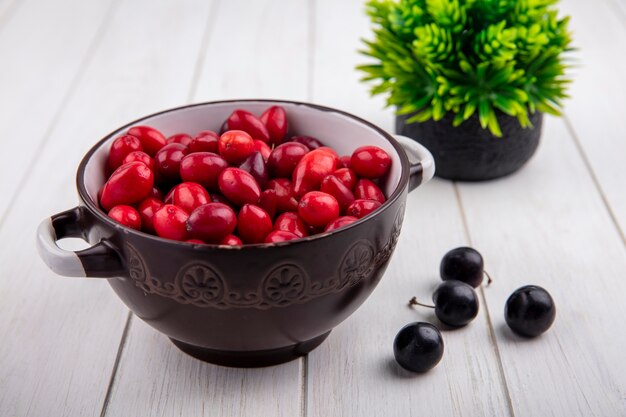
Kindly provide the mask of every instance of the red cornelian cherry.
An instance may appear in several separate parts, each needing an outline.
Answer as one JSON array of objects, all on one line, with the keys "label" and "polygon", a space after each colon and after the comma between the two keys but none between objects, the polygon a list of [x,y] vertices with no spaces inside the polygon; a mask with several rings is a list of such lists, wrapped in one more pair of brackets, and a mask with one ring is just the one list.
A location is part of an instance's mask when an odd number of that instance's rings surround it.
[{"label": "red cornelian cherry", "polygon": [[227,125],[229,130],[238,130],[246,132],[253,138],[268,143],[270,140],[269,133],[266,127],[255,115],[248,111],[241,109],[237,109],[231,114],[227,120]]},{"label": "red cornelian cherry", "polygon": [[256,152],[260,152],[264,160],[267,162],[272,150],[266,143],[260,140],[255,139],[254,142],[254,151]]},{"label": "red cornelian cherry", "polygon": [[162,133],[155,129],[149,126],[135,126],[128,130],[128,134],[137,137],[141,142],[144,152],[153,157],[154,157],[159,150],[167,144],[166,139]]},{"label": "red cornelian cherry", "polygon": [[339,205],[337,201],[332,195],[318,191],[313,191],[305,194],[300,201],[298,207],[298,215],[305,221],[307,225],[315,227],[324,227],[329,223],[339,217]]},{"label": "red cornelian cherry", "polygon": [[310,150],[303,144],[295,142],[286,142],[276,147],[271,153],[268,159],[268,167],[272,176],[275,177],[291,178],[293,171],[298,163]]},{"label": "red cornelian cherry", "polygon": [[164,178],[171,181],[180,179],[180,165],[182,160],[188,152],[188,148],[178,143],[173,143],[165,146],[158,151],[155,156],[155,161],[156,171]]},{"label": "red cornelian cherry", "polygon": [[382,205],[386,200],[384,194],[377,185],[370,180],[365,179],[358,180],[354,190],[354,196],[358,199],[365,199],[379,201]]},{"label": "red cornelian cherry", "polygon": [[348,206],[355,200],[355,196],[350,189],[343,184],[337,177],[331,174],[327,176],[323,179],[320,187],[320,191],[327,193],[331,195],[336,199],[339,204],[340,211],[344,213]]},{"label": "red cornelian cherry", "polygon": [[167,144],[176,143],[181,144],[184,146],[188,147],[192,141],[192,137],[190,135],[183,133],[178,133],[171,136],[166,139]]},{"label": "red cornelian cherry", "polygon": [[270,144],[280,144],[283,140],[288,130],[288,122],[286,113],[283,107],[279,106],[271,106],[263,112],[259,119],[265,126],[269,134]]},{"label": "red cornelian cherry", "polygon": [[227,236],[219,242],[220,245],[237,246],[241,246],[244,244],[243,243],[240,238],[234,235],[230,234]]},{"label": "red cornelian cherry", "polygon": [[113,172],[103,187],[100,200],[101,205],[107,212],[117,205],[132,205],[142,200],[152,192],[154,181],[154,176],[151,170],[143,163],[135,161],[122,165]]},{"label": "red cornelian cherry", "polygon": [[135,151],[143,151],[143,148],[139,139],[130,135],[124,135],[116,138],[113,142],[109,151],[108,160],[108,168],[112,171],[116,169],[123,164],[123,162],[127,155]]},{"label": "red cornelian cherry", "polygon": [[211,243],[218,243],[233,232],[237,224],[237,220],[236,215],[232,208],[222,203],[218,203],[212,202],[196,208],[190,215],[187,222],[187,229],[190,236]]},{"label": "red cornelian cherry", "polygon": [[371,213],[377,209],[382,205],[379,201],[371,200],[357,199],[346,209],[346,214],[357,218],[361,218],[366,216]]},{"label": "red cornelian cherry", "polygon": [[356,149],[351,156],[350,167],[352,169],[361,177],[373,179],[374,178],[378,178],[386,174],[389,170],[392,161],[388,153],[376,146],[363,146]]},{"label": "red cornelian cherry", "polygon": [[200,244],[205,244],[205,242],[199,239],[188,239],[184,241],[187,243]]},{"label": "red cornelian cherry", "polygon": [[294,170],[292,176],[292,188],[294,196],[300,197],[310,191],[319,189],[320,184],[323,178],[332,173],[336,170],[336,163],[335,156],[324,150],[317,149],[308,153],[299,161]]},{"label": "red cornelian cherry", "polygon": [[313,137],[309,136],[294,136],[289,139],[289,142],[293,142],[300,143],[308,147],[310,151],[311,150],[314,150],[318,148],[323,146],[323,144],[317,139]]},{"label": "red cornelian cherry", "polygon": [[294,196],[292,190],[291,183],[288,179],[280,178],[268,181],[267,190],[274,190],[276,194],[276,209],[278,213],[293,211],[297,211],[298,207],[298,201]]},{"label": "red cornelian cherry", "polygon": [[265,243],[276,243],[299,239],[300,237],[291,232],[280,230],[275,230],[270,233],[266,236]]},{"label": "red cornelian cherry", "polygon": [[141,230],[142,225],[140,216],[136,209],[131,206],[125,205],[117,205],[108,212],[108,216],[124,226],[137,230]]},{"label": "red cornelian cherry", "polygon": [[195,152],[187,155],[181,160],[180,167],[180,175],[183,181],[189,181],[198,183],[207,189],[213,191],[218,191],[218,178],[220,173],[230,165],[220,156],[214,153],[208,152]]},{"label": "red cornelian cherry", "polygon": [[218,144],[219,154],[228,162],[232,164],[236,164],[241,162],[251,154],[254,150],[254,145],[253,138],[247,133],[241,130],[230,130],[221,135]]},{"label": "red cornelian cherry", "polygon": [[244,204],[239,212],[237,220],[237,231],[239,236],[244,243],[251,243],[251,244],[264,242],[266,236],[273,230],[272,221],[268,213],[258,206],[250,204]]},{"label": "red cornelian cherry", "polygon": [[342,216],[331,222],[325,227],[324,232],[328,232],[343,227],[352,223],[358,220],[356,217],[350,216]]},{"label": "red cornelian cherry", "polygon": [[[97,194],[103,209],[130,226],[167,238],[198,244],[240,245],[265,242],[269,243],[282,242],[335,230],[348,225],[378,209],[386,198],[379,185],[390,170],[391,158],[383,149],[375,146],[364,146],[357,149],[349,156],[341,156],[333,149],[323,145],[318,139],[308,136],[286,136],[289,129],[286,111],[282,106],[270,106],[259,117],[243,109],[234,110],[220,128],[219,134],[209,130],[199,131],[194,138],[183,131],[166,138],[159,131],[149,126],[134,126],[128,133],[113,140],[107,160],[106,173],[113,172]],[[140,226],[123,216],[134,209]],[[207,127],[216,122],[207,120]]]},{"label": "red cornelian cherry", "polygon": [[165,204],[155,212],[153,219],[153,225],[157,235],[164,238],[181,241],[188,239],[187,226],[187,222],[189,215],[186,211],[181,208],[171,204]]},{"label": "red cornelian cherry", "polygon": [[226,197],[219,193],[211,193],[210,195],[212,202],[215,202],[224,204],[230,207],[234,210],[237,210],[237,206],[231,201],[226,198]]},{"label": "red cornelian cherry", "polygon": [[138,206],[138,210],[141,220],[142,230],[149,233],[155,233],[153,222],[154,216],[157,210],[161,208],[164,204],[161,200],[153,197],[148,197],[142,200]]},{"label": "red cornelian cherry", "polygon": [[343,168],[336,170],[333,174],[336,178],[342,182],[348,189],[353,190],[356,185],[358,178],[355,172],[349,168]]},{"label": "red cornelian cherry", "polygon": [[172,193],[172,203],[186,211],[187,213],[191,213],[194,209],[211,201],[209,194],[201,185],[193,182],[183,182],[174,187]]},{"label": "red cornelian cherry", "polygon": [[229,130],[228,125],[228,120],[225,120],[220,127],[219,134],[220,136],[224,133]]},{"label": "red cornelian cherry", "polygon": [[294,234],[299,237],[303,237],[308,236],[308,226],[304,222],[298,215],[297,213],[291,212],[286,212],[279,215],[275,221],[274,226],[274,230],[280,230],[289,232]]},{"label": "red cornelian cherry", "polygon": [[155,166],[154,159],[146,153],[142,151],[133,151],[124,158],[123,163],[138,161],[143,163],[147,166],[154,172],[155,170]]},{"label": "red cornelian cherry", "polygon": [[316,149],[319,150],[325,151],[334,156],[336,169],[342,168],[343,166],[342,162],[339,156],[336,151],[331,148],[326,146],[323,146]]},{"label": "red cornelian cherry", "polygon": [[269,178],[269,175],[265,160],[260,152],[255,151],[248,156],[238,167],[252,175],[261,188],[265,188]]},{"label": "red cornelian cherry", "polygon": [[272,189],[267,189],[262,191],[259,199],[258,206],[265,210],[269,215],[273,220],[276,215],[277,207],[277,200],[276,191]]},{"label": "red cornelian cherry", "polygon": [[175,187],[172,187],[165,196],[163,200],[165,204],[172,204],[172,198]]},{"label": "red cornelian cherry", "polygon": [[221,192],[224,196],[237,205],[250,204],[256,204],[258,201],[260,196],[261,190],[258,184],[252,175],[242,169],[229,167],[222,171],[218,178],[218,185]]},{"label": "red cornelian cherry", "polygon": [[188,146],[190,153],[199,152],[207,152],[218,153],[219,151],[218,144],[220,136],[216,133],[212,131],[201,131],[196,136],[191,142]]},{"label": "red cornelian cherry", "polygon": [[151,193],[148,195],[162,201],[164,196],[162,191],[158,188],[157,187],[153,187]]}]

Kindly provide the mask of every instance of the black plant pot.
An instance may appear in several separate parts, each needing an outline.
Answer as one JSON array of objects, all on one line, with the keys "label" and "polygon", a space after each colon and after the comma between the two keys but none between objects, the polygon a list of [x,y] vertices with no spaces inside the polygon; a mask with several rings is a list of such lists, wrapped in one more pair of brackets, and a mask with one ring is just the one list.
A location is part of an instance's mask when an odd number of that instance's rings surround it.
[{"label": "black plant pot", "polygon": [[515,117],[500,112],[496,115],[504,136],[496,137],[488,130],[481,127],[477,113],[457,127],[453,126],[454,113],[448,113],[442,120],[407,124],[406,120],[413,115],[401,115],[396,117],[396,129],[397,133],[414,139],[429,149],[434,156],[437,176],[447,179],[465,181],[482,181],[498,178],[512,173],[518,170],[530,159],[537,149],[541,133],[543,114],[539,112],[529,115],[533,128],[522,128]]}]

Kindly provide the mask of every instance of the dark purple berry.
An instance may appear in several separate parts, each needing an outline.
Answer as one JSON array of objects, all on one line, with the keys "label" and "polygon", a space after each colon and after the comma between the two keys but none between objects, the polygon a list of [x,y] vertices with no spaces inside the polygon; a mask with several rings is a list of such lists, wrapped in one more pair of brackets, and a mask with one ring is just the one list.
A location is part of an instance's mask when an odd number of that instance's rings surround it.
[{"label": "dark purple berry", "polygon": [[508,299],[505,306],[505,319],[508,326],[516,333],[522,336],[529,337],[535,337],[543,333],[550,328],[555,319],[556,313],[556,308],[553,300],[549,293],[544,289],[538,286],[532,285],[527,285],[516,290]]},{"label": "dark purple berry", "polygon": [[440,273],[442,280],[458,280],[470,285],[475,288],[481,284],[485,273],[483,259],[480,253],[474,249],[469,247],[460,247],[450,251],[444,255],[440,265]]},{"label": "dark purple berry", "polygon": [[433,324],[422,322],[414,322],[403,327],[395,337],[393,347],[395,358],[399,365],[405,369],[414,372],[423,373],[435,367],[440,361],[443,355],[444,349],[444,343],[440,331]]}]

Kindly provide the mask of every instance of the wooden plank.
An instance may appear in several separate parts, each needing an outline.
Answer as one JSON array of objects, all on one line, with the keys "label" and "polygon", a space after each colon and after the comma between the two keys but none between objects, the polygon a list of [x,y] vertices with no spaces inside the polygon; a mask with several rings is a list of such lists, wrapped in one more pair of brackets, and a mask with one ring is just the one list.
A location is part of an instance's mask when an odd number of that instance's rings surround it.
[{"label": "wooden plank", "polygon": [[16,0],[0,0],[0,33],[6,22],[18,6],[21,3]]},{"label": "wooden plank", "polygon": [[[224,368],[203,363],[184,355],[163,337],[137,320],[133,320],[129,333],[128,342],[121,359],[106,415],[203,416],[299,416],[302,408],[302,361],[298,360],[276,367],[246,370]],[[192,96],[196,102],[225,98],[243,98],[272,97],[305,100],[307,81],[306,61],[308,52],[306,40],[307,28],[299,18],[306,8],[306,0],[283,2],[265,1],[250,2],[238,1],[220,2],[209,24],[208,44],[203,52],[204,59],[198,73],[197,88]],[[278,69],[287,59],[293,71]]]},{"label": "wooden plank", "polygon": [[[127,316],[127,310],[108,287],[104,280],[63,278],[55,276],[37,258],[33,234],[39,221],[49,215],[76,205],[74,171],[86,150],[101,137],[117,126],[142,114],[184,102],[187,96],[210,4],[202,0],[193,0],[171,3],[137,0],[129,2],[120,2],[119,9],[109,18],[107,31],[66,104],[59,112],[60,116],[46,144],[36,155],[36,162],[0,230],[4,250],[0,252],[2,312],[0,316],[0,337],[5,341],[0,348],[0,416],[95,416],[101,412]],[[84,22],[71,27],[74,37],[81,38]],[[141,26],[132,26],[137,17],[141,15]],[[26,140],[15,141],[27,147]],[[49,10],[48,19],[55,15]],[[93,3],[87,9],[97,8]],[[48,86],[54,92],[57,87]]]},{"label": "wooden plank", "polygon": [[12,155],[0,165],[0,194],[4,196],[0,201],[0,219],[2,219],[14,195],[19,189],[22,176],[29,168],[38,149],[50,127],[58,116],[68,91],[76,81],[81,67],[89,57],[101,34],[101,27],[105,25],[112,2],[108,0],[92,4],[78,0],[66,0],[55,2],[25,0],[19,5],[6,0],[0,7],[0,55],[2,59],[0,71],[0,131],[5,155]]},{"label": "wooden plank", "polygon": [[306,100],[307,88],[309,76],[309,46],[307,13],[308,8],[306,0],[279,2],[266,0],[250,2],[237,0],[220,2],[218,16],[212,23],[211,34],[211,41],[204,53],[201,77],[193,98],[197,102],[222,99],[247,98],[270,98],[300,100]]},{"label": "wooden plank", "polygon": [[607,0],[610,6],[616,7],[621,10],[620,11],[623,15],[619,18],[622,20],[626,18],[626,0]]},{"label": "wooden plank", "polygon": [[[475,246],[482,252],[490,271],[496,280],[494,285],[484,291],[490,305],[503,365],[513,401],[516,416],[614,416],[626,414],[626,363],[622,360],[626,334],[622,319],[626,314],[623,295],[626,291],[626,259],[624,247],[582,160],[562,120],[547,118],[539,152],[523,171],[504,179],[487,183],[465,184],[459,186],[468,225]],[[503,315],[504,304],[509,294],[526,283],[544,286],[554,297],[557,307],[557,319],[552,329],[537,339],[528,340],[517,337],[506,326]],[[576,96],[573,101],[588,100],[588,96]]]},{"label": "wooden plank", "polygon": [[439,261],[446,251],[466,243],[454,193],[450,183],[438,180],[409,195],[402,234],[388,270],[374,293],[356,313],[331,333],[327,342],[309,355],[308,416],[403,415],[425,416],[476,415],[509,415],[506,393],[499,373],[497,357],[492,343],[484,304],[479,317],[462,330],[443,331],[445,347],[444,357],[438,367],[423,375],[412,375],[400,369],[393,357],[392,343],[397,331],[406,324],[415,321],[438,322],[430,309],[411,310],[405,304],[413,294],[428,303],[434,288],[440,281],[438,274]]},{"label": "wooden plank", "polygon": [[624,114],[626,114],[626,84],[623,77],[626,72],[626,7],[623,1],[618,3],[612,0],[590,2],[583,0],[566,0],[560,5],[563,13],[572,15],[571,24],[575,45],[580,48],[575,52],[576,64],[571,92],[573,99],[566,102],[565,112],[595,176],[616,221],[621,226],[622,236],[626,244],[626,172],[623,168],[626,151],[626,141],[624,141]]},{"label": "wooden plank", "polygon": [[267,368],[249,369],[225,368],[204,363],[182,353],[167,339],[136,318],[133,318],[131,330],[118,368],[118,378],[113,387],[107,415],[114,416],[242,416],[279,416],[292,417],[300,413],[301,403],[299,370],[301,361],[294,361],[287,364]]},{"label": "wooden plank", "polygon": [[[407,415],[435,416],[458,415],[509,415],[506,389],[500,374],[496,350],[491,341],[490,329],[485,307],[471,325],[457,331],[444,331],[445,347],[444,358],[438,367],[423,376],[412,376],[400,369],[393,357],[392,343],[397,332],[403,325],[415,321],[437,322],[430,309],[412,310],[405,305],[412,294],[428,303],[434,288],[440,281],[438,272],[440,259],[449,249],[467,244],[452,183],[435,180],[409,195],[403,229],[396,251],[379,287],[358,311],[344,323],[336,328],[325,343],[308,356],[308,416]],[[391,130],[393,119],[389,111],[381,111],[383,99],[369,99],[365,86],[358,83],[359,76],[353,67],[365,59],[354,52],[360,47],[358,39],[370,33],[361,1],[339,2],[321,0],[316,3],[315,69],[313,91],[313,101],[338,107],[357,114]]]},{"label": "wooden plank", "polygon": [[356,71],[355,66],[369,62],[369,58],[359,54],[358,50],[363,48],[360,38],[371,38],[370,24],[365,14],[365,6],[363,1],[355,0],[336,2],[328,0],[315,0],[315,35],[312,43],[315,48],[312,78],[313,88],[312,101],[345,110],[364,118],[390,131],[394,130],[392,109],[384,109],[385,101],[383,96],[370,97],[368,86],[357,81],[364,75]]}]

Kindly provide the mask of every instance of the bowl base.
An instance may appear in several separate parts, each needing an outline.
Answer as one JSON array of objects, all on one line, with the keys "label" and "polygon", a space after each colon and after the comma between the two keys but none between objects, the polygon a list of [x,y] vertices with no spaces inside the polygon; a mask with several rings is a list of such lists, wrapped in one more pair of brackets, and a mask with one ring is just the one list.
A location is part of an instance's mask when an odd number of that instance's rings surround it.
[{"label": "bowl base", "polygon": [[330,331],[312,339],[289,346],[274,349],[251,351],[230,351],[205,348],[189,344],[170,338],[174,345],[187,354],[197,359],[213,364],[230,367],[251,368],[263,367],[275,365],[287,362],[300,357],[308,353],[317,347],[330,335]]}]

